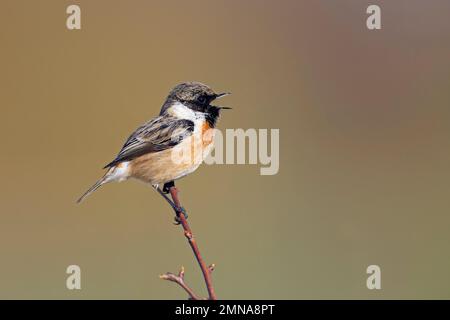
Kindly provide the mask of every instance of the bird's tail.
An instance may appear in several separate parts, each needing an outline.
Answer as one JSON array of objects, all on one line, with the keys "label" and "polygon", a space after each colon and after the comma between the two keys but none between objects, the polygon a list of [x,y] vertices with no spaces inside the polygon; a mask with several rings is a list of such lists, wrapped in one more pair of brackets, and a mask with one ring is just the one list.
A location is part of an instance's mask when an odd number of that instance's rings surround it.
[{"label": "bird's tail", "polygon": [[77,201],[77,203],[81,203],[84,199],[96,190],[101,186],[109,181],[108,176],[109,176],[108,173],[110,172],[108,172],[100,179],[83,194]]}]

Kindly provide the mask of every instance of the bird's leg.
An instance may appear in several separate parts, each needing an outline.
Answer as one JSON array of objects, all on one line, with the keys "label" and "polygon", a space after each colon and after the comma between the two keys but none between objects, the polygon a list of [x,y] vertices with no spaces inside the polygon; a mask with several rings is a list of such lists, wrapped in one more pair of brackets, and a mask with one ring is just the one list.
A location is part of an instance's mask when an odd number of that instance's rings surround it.
[{"label": "bird's leg", "polygon": [[[176,224],[180,224],[180,220],[179,215],[182,212],[186,220],[188,219],[188,215],[185,209],[185,208],[180,205],[177,206],[176,202],[175,204],[178,209],[176,212],[176,216],[175,218]],[[163,187],[163,191],[170,193],[171,188],[175,188],[175,184],[174,181],[170,181],[166,183],[165,183]]]},{"label": "bird's leg", "polygon": [[[182,207],[178,207],[167,195],[164,191],[164,189],[162,191],[159,187],[159,185],[152,185],[158,192],[169,204],[173,209],[174,210],[176,215],[175,218],[175,224],[180,224],[180,222],[179,215],[181,211],[184,215],[186,219],[188,218],[186,210]],[[172,181],[170,186],[169,189],[170,191],[170,187],[174,186],[174,182]],[[166,184],[165,183],[164,187],[165,189],[166,185]]]},{"label": "bird's leg", "polygon": [[170,188],[175,186],[175,184],[173,180],[171,181],[170,181],[164,184],[163,188],[163,192],[166,194],[169,194],[170,190]]},{"label": "bird's leg", "polygon": [[167,201],[172,208],[176,211],[178,208],[173,202],[159,187],[159,185],[155,184],[157,185],[152,185],[155,190]]}]

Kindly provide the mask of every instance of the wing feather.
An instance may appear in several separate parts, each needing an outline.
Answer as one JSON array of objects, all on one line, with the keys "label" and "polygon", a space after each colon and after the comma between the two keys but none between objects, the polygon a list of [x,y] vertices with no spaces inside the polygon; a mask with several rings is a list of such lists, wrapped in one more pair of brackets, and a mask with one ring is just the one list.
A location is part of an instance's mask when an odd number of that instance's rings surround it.
[{"label": "wing feather", "polygon": [[158,152],[167,149],[176,145],[191,135],[194,129],[194,124],[191,120],[179,119],[165,115],[153,119],[141,126],[128,138],[116,158],[111,162],[107,164],[104,168],[112,167],[121,162],[131,160],[144,154]]}]

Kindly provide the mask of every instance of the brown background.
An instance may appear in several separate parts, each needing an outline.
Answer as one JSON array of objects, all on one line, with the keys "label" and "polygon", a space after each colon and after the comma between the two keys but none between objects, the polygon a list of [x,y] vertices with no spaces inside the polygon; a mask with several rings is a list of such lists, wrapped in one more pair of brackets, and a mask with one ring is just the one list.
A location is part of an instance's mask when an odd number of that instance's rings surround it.
[{"label": "brown background", "polygon": [[[210,84],[214,89],[234,92],[222,102],[235,108],[224,115],[219,128],[280,128],[280,172],[274,176],[260,176],[258,165],[203,165],[196,173],[178,182],[185,207],[190,211],[190,221],[206,260],[217,264],[214,281],[219,298],[345,298],[450,298],[449,214],[450,148],[450,1],[227,1],[5,1],[0,3],[1,168],[0,203],[0,298],[96,298],[181,299],[186,297],[175,285],[161,281],[157,275],[186,266],[188,283],[204,294],[200,273],[179,227],[173,227],[170,209],[149,187],[133,181],[104,187],[81,205],[74,204],[77,197],[102,174],[101,167],[115,156],[128,134],[138,125],[157,114],[169,89],[181,81],[195,80]],[[72,263],[82,267],[82,291],[70,291],[65,288],[65,268]],[[382,5],[382,31],[367,31],[365,11],[369,3]],[[82,31],[66,30],[66,7],[73,2],[82,6]],[[366,289],[366,267],[372,263],[382,266],[382,291]]]}]

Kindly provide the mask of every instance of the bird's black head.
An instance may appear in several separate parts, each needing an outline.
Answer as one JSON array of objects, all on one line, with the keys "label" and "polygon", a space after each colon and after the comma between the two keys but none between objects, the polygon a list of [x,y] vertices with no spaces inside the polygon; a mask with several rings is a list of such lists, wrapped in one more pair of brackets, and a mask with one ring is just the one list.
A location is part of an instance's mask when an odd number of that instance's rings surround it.
[{"label": "bird's black head", "polygon": [[161,111],[161,114],[174,103],[178,102],[181,103],[192,110],[196,112],[204,113],[208,121],[213,128],[220,114],[220,109],[230,109],[230,108],[211,105],[211,102],[218,98],[228,95],[230,93],[216,93],[207,85],[197,82],[185,82],[174,87],[169,94]]}]

